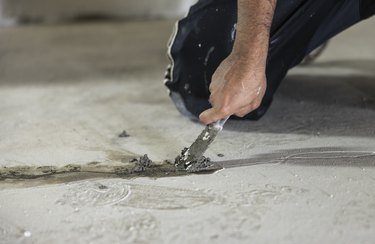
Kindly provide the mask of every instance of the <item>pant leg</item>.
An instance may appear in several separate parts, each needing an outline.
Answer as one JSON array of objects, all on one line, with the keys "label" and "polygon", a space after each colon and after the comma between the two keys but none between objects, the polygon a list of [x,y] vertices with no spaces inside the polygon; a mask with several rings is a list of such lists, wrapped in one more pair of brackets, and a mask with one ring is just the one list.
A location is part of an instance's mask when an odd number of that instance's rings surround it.
[{"label": "pant leg", "polygon": [[[218,66],[231,52],[234,40],[237,15],[237,0],[201,0],[192,7],[187,17],[177,23],[177,29],[170,42],[169,53],[171,64],[166,76],[166,85],[170,91],[170,95],[180,112],[194,120],[201,112],[210,107],[208,100],[209,94],[209,86],[212,75]],[[285,0],[278,1],[271,29],[270,45],[267,62],[266,73],[268,87],[261,105],[258,109],[247,115],[245,119],[258,119],[265,114],[271,103],[274,94],[280,83],[287,73],[289,69],[300,63],[305,56],[318,45],[344,29],[356,23],[362,19],[360,11],[361,7],[358,0],[327,0],[323,1],[313,0]]]},{"label": "pant leg", "polygon": [[171,62],[170,71],[165,83],[176,106],[181,113],[193,119],[197,118],[200,112],[210,107],[208,100],[209,94],[209,87],[212,75],[223,59],[228,56],[232,49],[235,35],[235,28],[237,16],[237,0],[201,0],[193,6],[192,6],[187,16],[176,24],[175,32],[171,39],[169,46],[169,55]]},{"label": "pant leg", "polygon": [[337,34],[348,28],[359,21],[365,19],[369,17],[375,13],[375,0],[364,0],[360,1],[346,0],[341,4],[337,4],[332,10],[324,19],[315,33],[313,38],[310,41],[308,48],[308,53],[318,47],[322,44],[327,40],[331,38]]},{"label": "pant leg", "polygon": [[360,13],[361,19],[365,19],[370,17],[374,15],[375,13],[375,1],[373,0],[359,0],[360,2]]}]

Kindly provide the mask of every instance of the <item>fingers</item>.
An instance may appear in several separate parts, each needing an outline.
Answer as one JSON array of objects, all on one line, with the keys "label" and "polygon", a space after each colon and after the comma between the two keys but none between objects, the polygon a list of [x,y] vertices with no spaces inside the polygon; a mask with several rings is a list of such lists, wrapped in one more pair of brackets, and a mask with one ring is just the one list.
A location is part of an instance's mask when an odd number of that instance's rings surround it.
[{"label": "fingers", "polygon": [[215,96],[210,96],[209,100],[213,107],[213,108],[207,110],[201,113],[199,117],[200,121],[205,124],[209,124],[217,121],[233,114],[239,117],[243,117],[255,110],[261,105],[262,97],[258,98],[257,98],[249,104],[241,108],[234,110],[235,109],[228,106],[223,107],[220,109],[217,108],[215,100],[216,100]]},{"label": "fingers", "polygon": [[261,103],[261,99],[260,101],[256,101],[251,104],[247,106],[242,108],[235,113],[232,113],[228,111],[224,110],[218,110],[215,108],[211,108],[201,113],[199,117],[200,121],[205,124],[210,124],[233,114],[241,118],[245,116],[259,107]]},{"label": "fingers", "polygon": [[258,99],[256,100],[249,105],[245,107],[242,108],[235,113],[236,116],[241,117],[241,118],[245,116],[251,112],[257,109],[261,104],[262,99]]},{"label": "fingers", "polygon": [[234,114],[238,117],[242,117],[241,118],[245,116],[252,111],[253,111],[253,109],[252,105],[245,107],[241,109],[237,112]]},{"label": "fingers", "polygon": [[199,117],[200,121],[205,124],[210,124],[226,117],[230,115],[228,112],[222,109],[223,110],[218,110],[215,108],[211,108],[201,113]]},{"label": "fingers", "polygon": [[234,114],[239,117],[244,117],[249,113],[257,109],[260,105],[266,90],[266,79],[260,79],[260,82],[253,84],[249,83],[246,87],[243,82],[224,81],[223,79],[219,80],[215,75],[210,87],[210,93],[209,101],[213,107],[201,113],[199,117],[202,123],[209,124]]}]

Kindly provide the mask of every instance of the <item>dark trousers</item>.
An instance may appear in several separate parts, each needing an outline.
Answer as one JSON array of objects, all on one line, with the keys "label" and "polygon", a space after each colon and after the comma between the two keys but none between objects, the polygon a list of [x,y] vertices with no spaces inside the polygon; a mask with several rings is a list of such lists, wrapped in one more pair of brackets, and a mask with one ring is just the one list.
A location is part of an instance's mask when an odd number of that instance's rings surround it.
[{"label": "dark trousers", "polygon": [[[208,100],[211,78],[217,67],[231,52],[235,38],[237,15],[237,0],[201,0],[191,8],[188,15],[177,23],[176,30],[169,43],[169,56],[171,64],[167,71],[165,83],[169,90],[171,97],[179,111],[192,119],[196,119],[201,112],[210,107]],[[258,109],[248,114],[244,119],[258,119],[263,116],[271,104],[275,92],[289,70],[300,63],[306,55],[335,35],[358,22],[373,15],[375,11],[375,0],[278,0],[271,29],[266,71],[267,83],[267,89],[261,105]]]}]

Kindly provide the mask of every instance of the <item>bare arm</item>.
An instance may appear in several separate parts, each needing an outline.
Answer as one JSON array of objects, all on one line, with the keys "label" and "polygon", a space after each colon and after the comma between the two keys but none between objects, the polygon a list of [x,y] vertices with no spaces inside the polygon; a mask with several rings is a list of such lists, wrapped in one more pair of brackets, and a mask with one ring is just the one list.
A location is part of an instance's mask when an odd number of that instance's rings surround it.
[{"label": "bare arm", "polygon": [[276,0],[238,0],[238,10],[237,31],[233,49],[231,54],[222,62],[213,75],[210,87],[211,96],[210,101],[212,108],[205,111],[200,115],[200,119],[203,123],[208,124],[233,114],[242,117],[259,107],[266,89],[266,81],[265,70],[268,51],[269,35],[276,4]]}]

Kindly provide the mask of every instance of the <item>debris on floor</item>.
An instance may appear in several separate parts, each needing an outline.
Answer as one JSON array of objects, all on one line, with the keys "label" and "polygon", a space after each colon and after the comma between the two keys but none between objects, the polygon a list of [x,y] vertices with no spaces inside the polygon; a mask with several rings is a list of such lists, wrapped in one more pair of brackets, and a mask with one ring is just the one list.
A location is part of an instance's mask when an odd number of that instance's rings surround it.
[{"label": "debris on floor", "polygon": [[222,168],[218,165],[213,163],[209,157],[202,156],[197,160],[192,162],[189,166],[185,168],[185,162],[184,158],[185,156],[185,152],[189,149],[185,147],[181,152],[181,154],[176,157],[175,160],[175,165],[178,170],[186,170],[186,171],[191,173],[209,171],[221,169]]},{"label": "debris on floor", "polygon": [[126,132],[128,131],[124,130],[117,136],[120,138],[126,138],[131,136]]},{"label": "debris on floor", "polygon": [[149,158],[147,154],[143,155],[145,156],[142,156],[138,159],[134,159],[131,161],[135,163],[134,172],[143,172],[152,165],[155,163],[151,160]]},{"label": "debris on floor", "polygon": [[139,175],[144,173],[147,176],[157,177],[185,175],[190,173],[194,173],[202,171],[214,171],[222,168],[211,162],[210,158],[202,157],[190,167],[186,169],[184,168],[178,168],[176,164],[171,163],[168,159],[161,162],[153,162],[146,153],[145,155],[131,159],[128,163],[118,162],[103,163],[99,162],[92,162],[85,164],[69,164],[61,167],[55,166],[17,166],[5,167],[7,166],[0,167],[0,180],[11,179],[33,179],[48,176],[75,173],[96,173],[98,176],[102,174],[119,176],[124,177],[131,176],[135,174]]}]

